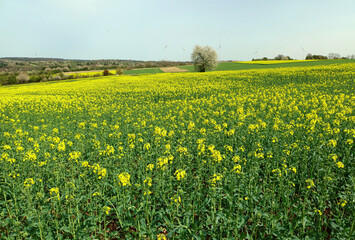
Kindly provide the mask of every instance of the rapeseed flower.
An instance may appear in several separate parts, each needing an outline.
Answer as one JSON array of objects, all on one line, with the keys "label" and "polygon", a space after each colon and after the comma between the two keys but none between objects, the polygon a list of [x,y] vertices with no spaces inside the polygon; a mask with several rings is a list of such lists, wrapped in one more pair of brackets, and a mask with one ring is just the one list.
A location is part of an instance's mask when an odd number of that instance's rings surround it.
[{"label": "rapeseed flower", "polygon": [[147,172],[148,170],[152,171],[154,168],[154,164],[148,164],[146,168]]},{"label": "rapeseed flower", "polygon": [[131,186],[130,180],[130,176],[129,173],[125,172],[122,172],[124,173],[119,174],[118,178],[119,180],[119,185],[124,186]]},{"label": "rapeseed flower", "polygon": [[[24,187],[28,188],[35,184],[35,183],[33,179],[34,178],[27,178],[24,182]],[[15,176],[17,176],[16,174]]]},{"label": "rapeseed flower", "polygon": [[175,174],[174,174],[179,182],[181,180],[186,176],[186,171],[181,169],[177,169],[179,170],[176,170]]},{"label": "rapeseed flower", "polygon": [[55,188],[51,188],[50,191],[50,195],[57,199],[58,200],[60,200],[59,192],[59,188],[57,187],[53,187]]},{"label": "rapeseed flower", "polygon": [[58,151],[65,151],[66,149],[65,142],[63,141],[59,143],[58,146]]},{"label": "rapeseed flower", "polygon": [[157,240],[167,240],[166,236],[163,234],[158,234],[157,236]]},{"label": "rapeseed flower", "polygon": [[143,147],[143,149],[148,150],[150,149],[151,145],[149,143],[145,143]]},{"label": "rapeseed flower", "polygon": [[213,175],[211,180],[211,184],[212,186],[216,186],[217,184],[217,182],[221,181],[223,177],[223,175],[219,173],[217,173]]},{"label": "rapeseed flower", "polygon": [[344,164],[343,163],[339,161],[340,162],[336,162],[337,167],[340,168],[344,168]]},{"label": "rapeseed flower", "polygon": [[152,178],[148,177],[147,176],[143,182],[145,184],[149,186],[152,186]]},{"label": "rapeseed flower", "polygon": [[307,186],[308,190],[309,189],[313,187],[315,187],[314,181],[312,179],[308,179],[306,180]]},{"label": "rapeseed flower", "polygon": [[75,160],[77,163],[77,161],[80,157],[81,156],[81,152],[77,151],[72,151],[74,152],[69,153],[69,160],[68,158],[69,162],[71,160]]},{"label": "rapeseed flower", "polygon": [[111,210],[111,207],[105,206],[102,208],[102,210],[106,215],[110,215],[109,214]]},{"label": "rapeseed flower", "polygon": [[272,169],[272,173],[277,174],[280,178],[282,175],[282,171],[278,168],[273,170]]},{"label": "rapeseed flower", "polygon": [[172,198],[171,196],[171,204],[177,204],[175,205],[180,206],[181,202],[181,197],[175,194]]},{"label": "rapeseed flower", "polygon": [[233,169],[232,168],[231,172],[239,173],[237,174],[241,173],[241,165],[237,164],[238,165],[235,165]]},{"label": "rapeseed flower", "polygon": [[167,168],[167,166],[169,162],[169,159],[166,157],[159,157],[157,161],[157,167],[162,170],[168,169]]},{"label": "rapeseed flower", "polygon": [[315,212],[319,214],[321,216],[322,216],[322,212],[320,210],[316,209]]},{"label": "rapeseed flower", "polygon": [[343,199],[341,199],[338,203],[338,205],[342,206],[340,207],[345,207],[347,203],[347,201]]}]

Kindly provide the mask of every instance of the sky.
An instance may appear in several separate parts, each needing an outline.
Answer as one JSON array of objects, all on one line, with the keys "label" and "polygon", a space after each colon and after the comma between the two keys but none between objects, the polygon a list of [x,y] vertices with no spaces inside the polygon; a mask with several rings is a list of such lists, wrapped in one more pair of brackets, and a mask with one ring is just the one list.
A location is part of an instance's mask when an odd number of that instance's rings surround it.
[{"label": "sky", "polygon": [[54,57],[70,59],[121,59],[144,60],[164,60],[185,61],[190,60],[192,50],[195,45],[210,46],[217,51],[220,60],[247,60],[264,57],[272,58],[279,54],[287,55],[296,59],[304,59],[307,53],[326,55],[330,53],[338,53],[343,56],[355,54],[355,0],[349,0],[227,0],[71,0],[0,0],[0,57]]}]

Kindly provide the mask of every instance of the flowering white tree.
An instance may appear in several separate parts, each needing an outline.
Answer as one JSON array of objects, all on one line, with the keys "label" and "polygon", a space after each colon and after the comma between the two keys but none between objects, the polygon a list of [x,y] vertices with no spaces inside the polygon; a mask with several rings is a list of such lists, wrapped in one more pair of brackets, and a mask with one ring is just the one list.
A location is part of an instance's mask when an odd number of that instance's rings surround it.
[{"label": "flowering white tree", "polygon": [[195,67],[195,70],[199,72],[205,72],[213,69],[217,66],[218,62],[218,57],[217,53],[214,49],[209,46],[202,47],[198,45],[195,45],[193,52],[191,56]]}]

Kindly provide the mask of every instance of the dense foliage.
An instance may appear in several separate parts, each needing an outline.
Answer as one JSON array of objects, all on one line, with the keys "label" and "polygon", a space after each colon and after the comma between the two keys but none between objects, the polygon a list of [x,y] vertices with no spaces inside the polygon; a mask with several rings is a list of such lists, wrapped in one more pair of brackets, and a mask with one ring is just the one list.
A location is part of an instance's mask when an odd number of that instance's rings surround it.
[{"label": "dense foliage", "polygon": [[0,87],[0,239],[130,239],[274,239],[291,238],[295,239],[354,238],[354,192],[355,85],[355,63],[301,68],[265,69],[223,72],[148,75],[144,76],[112,76],[101,78]]},{"label": "dense foliage", "polygon": [[[0,58],[0,84],[5,85],[11,84],[26,83],[39,82],[68,79],[83,78],[93,76],[92,72],[96,72],[96,76],[102,76],[104,70],[109,70],[117,72],[117,69],[119,75],[123,73],[123,71],[132,71],[132,69],[150,68],[159,67],[167,67],[171,66],[191,64],[191,62],[163,61],[147,61],[125,60],[69,60],[53,58]],[[26,74],[27,76],[23,82],[24,78],[16,79],[20,74]],[[85,71],[90,73],[88,74],[84,74],[78,71]]]}]

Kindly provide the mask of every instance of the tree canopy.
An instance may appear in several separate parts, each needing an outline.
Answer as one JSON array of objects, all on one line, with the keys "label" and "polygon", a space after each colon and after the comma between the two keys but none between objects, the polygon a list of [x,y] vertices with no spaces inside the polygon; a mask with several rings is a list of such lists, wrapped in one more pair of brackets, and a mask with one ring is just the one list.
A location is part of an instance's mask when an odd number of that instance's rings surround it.
[{"label": "tree canopy", "polygon": [[191,56],[195,67],[195,70],[199,72],[205,72],[213,69],[217,66],[218,62],[218,57],[217,53],[214,49],[209,46],[206,46],[202,47],[198,45],[195,45],[193,52]]}]

